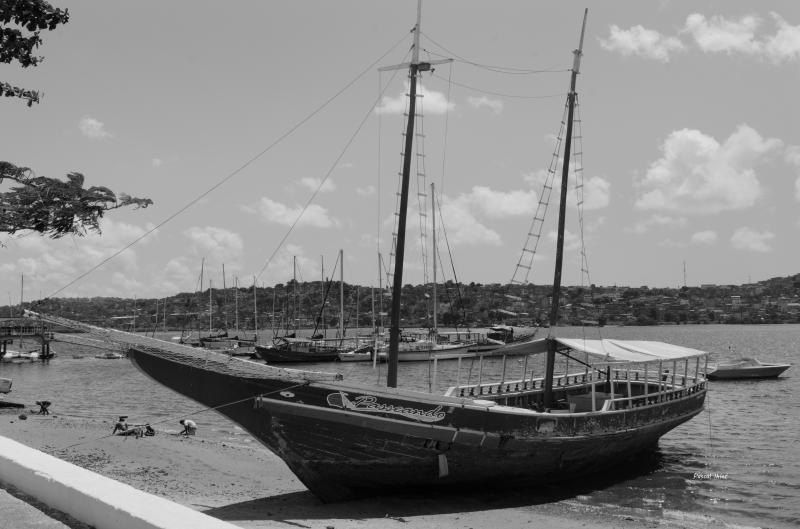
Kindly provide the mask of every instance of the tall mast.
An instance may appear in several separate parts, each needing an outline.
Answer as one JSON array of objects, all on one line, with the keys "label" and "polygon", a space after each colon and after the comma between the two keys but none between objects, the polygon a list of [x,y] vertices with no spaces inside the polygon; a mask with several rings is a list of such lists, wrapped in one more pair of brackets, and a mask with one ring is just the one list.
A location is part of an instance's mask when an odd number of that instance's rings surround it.
[{"label": "tall mast", "polygon": [[378,290],[379,294],[378,303],[379,301],[378,308],[377,335],[381,335],[381,330],[383,326],[383,298],[382,267],[382,259],[381,254],[379,251],[377,255],[378,259]]},{"label": "tall mast", "polygon": [[292,307],[292,328],[296,335],[297,329],[298,316],[299,312],[298,307],[297,288],[296,269],[297,269],[296,262],[296,255],[293,258],[293,284]]},{"label": "tall mast", "polygon": [[[567,102],[568,112],[563,161],[557,242],[556,259],[552,295],[550,318],[549,322],[551,331],[558,323],[560,293],[562,269],[567,195],[574,110],[576,95],[576,80],[579,73],[588,7],[585,11],[578,48],[573,51],[574,59]],[[548,346],[546,362],[545,383],[543,399],[545,408],[550,408],[552,404],[552,388],[556,349],[557,345],[552,336],[548,341]]]},{"label": "tall mast", "polygon": [[222,265],[222,272],[223,294],[223,302],[224,328],[227,334],[228,322],[227,317],[227,313],[225,309],[227,304],[227,295],[226,280],[225,267],[223,262]]},{"label": "tall mast", "polygon": [[340,344],[344,337],[344,292],[343,269],[343,249],[340,249],[339,255],[340,265],[340,305],[339,328],[339,332]]},{"label": "tall mast", "polygon": [[432,238],[433,260],[433,294],[432,298],[433,306],[433,333],[434,345],[437,340],[437,259],[436,236],[436,224],[434,184],[432,181],[431,186],[431,199],[432,221]]},{"label": "tall mast", "polygon": [[[257,293],[256,295],[257,285],[256,278],[257,277],[253,276],[253,300],[254,306],[253,304],[254,312],[254,342],[257,342],[258,334],[257,311]],[[273,317],[274,315],[274,307],[273,309]]]},{"label": "tall mast", "polygon": [[320,320],[319,324],[323,327],[323,338],[327,338],[326,325],[324,324],[325,318],[325,289],[324,282],[325,284],[324,267],[324,257],[325,256],[321,255],[321,279],[320,283],[321,293],[321,301],[322,305],[320,311]]},{"label": "tall mast", "polygon": [[234,280],[235,286],[234,284],[235,318],[235,328],[238,336],[239,329],[238,308],[238,276],[235,276]]},{"label": "tall mast", "polygon": [[406,127],[401,186],[400,207],[398,215],[397,235],[395,253],[395,269],[393,278],[390,339],[388,355],[387,387],[397,387],[398,355],[400,332],[400,320],[403,268],[410,168],[413,145],[417,90],[417,73],[431,70],[431,64],[439,64],[452,61],[448,59],[424,62],[419,62],[422,0],[418,0],[417,18],[413,33],[412,59],[410,63],[381,68],[380,70],[394,70],[408,67],[409,73],[409,101],[407,127]]}]

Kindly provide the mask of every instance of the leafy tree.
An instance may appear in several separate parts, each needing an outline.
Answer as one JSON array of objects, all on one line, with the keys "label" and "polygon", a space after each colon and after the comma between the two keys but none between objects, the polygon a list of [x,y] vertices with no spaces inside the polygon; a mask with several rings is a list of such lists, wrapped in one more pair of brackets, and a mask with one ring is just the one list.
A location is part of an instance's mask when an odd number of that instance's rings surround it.
[{"label": "leafy tree", "polygon": [[[34,51],[42,42],[40,32],[44,30],[53,31],[58,25],[67,23],[69,19],[68,10],[55,8],[45,0],[0,0],[0,63],[10,63],[15,60],[24,68],[38,65],[44,57],[34,55]],[[0,81],[0,96],[13,97],[25,99],[29,107],[39,102],[39,92],[22,88]],[[12,23],[17,27],[8,27]]]},{"label": "leafy tree", "polygon": [[[67,182],[58,179],[35,175],[31,169],[17,166],[9,162],[0,161],[0,184],[5,179],[14,183],[8,191],[0,193],[0,232],[13,233],[24,230],[32,230],[56,238],[68,234],[83,235],[87,230],[100,231],[99,222],[105,212],[125,206],[146,207],[153,202],[149,199],[135,198],[125,194],[117,195],[106,187],[83,188],[84,176],[75,172],[67,174]],[[69,20],[69,11],[56,8],[44,0],[0,0],[0,63],[10,63],[15,60],[24,68],[38,65],[44,58],[33,54],[42,41],[40,33],[45,30],[50,31]],[[0,80],[0,96],[23,98],[29,107],[40,100],[40,92],[18,87]]]},{"label": "leafy tree", "polygon": [[152,204],[152,200],[144,198],[135,198],[125,194],[116,195],[108,188],[95,186],[83,188],[84,176],[79,173],[68,173],[66,182],[58,179],[35,175],[29,168],[18,167],[8,162],[0,162],[0,182],[6,179],[19,184],[11,187],[9,191],[0,193],[0,232],[13,233],[24,230],[31,230],[56,238],[69,234],[82,235],[88,230],[100,232],[99,222],[105,212],[127,206],[146,207]]}]

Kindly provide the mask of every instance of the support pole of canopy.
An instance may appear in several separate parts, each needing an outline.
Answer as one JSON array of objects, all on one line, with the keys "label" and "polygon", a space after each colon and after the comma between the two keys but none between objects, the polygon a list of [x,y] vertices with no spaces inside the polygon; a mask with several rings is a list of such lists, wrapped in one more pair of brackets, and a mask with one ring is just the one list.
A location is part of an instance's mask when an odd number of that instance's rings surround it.
[{"label": "support pole of canopy", "polygon": [[[568,106],[568,113],[563,160],[561,189],[556,256],[550,319],[550,329],[555,328],[558,322],[558,315],[562,268],[567,194],[574,110],[576,95],[576,80],[579,72],[588,8],[585,11],[578,49],[573,51],[574,59],[567,102]],[[553,373],[557,345],[552,336],[548,341],[548,347],[546,359],[545,382],[543,401],[545,409],[552,407],[552,395]]]}]

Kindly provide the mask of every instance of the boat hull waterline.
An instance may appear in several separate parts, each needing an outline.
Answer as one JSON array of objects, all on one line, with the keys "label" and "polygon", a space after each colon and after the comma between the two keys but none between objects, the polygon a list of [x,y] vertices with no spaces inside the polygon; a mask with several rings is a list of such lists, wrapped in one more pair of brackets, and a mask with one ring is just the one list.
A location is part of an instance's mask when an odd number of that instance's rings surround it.
[{"label": "boat hull waterline", "polygon": [[284,461],[313,494],[327,502],[414,488],[439,488],[501,486],[525,486],[582,479],[654,448],[661,436],[702,411],[706,390],[704,384],[676,399],[653,405],[615,411],[565,414],[542,413],[492,402],[336,382],[293,381],[279,378],[242,377],[167,358],[142,348],[131,350],[130,357],[143,372],[160,383],[208,407],[213,408],[241,426]]},{"label": "boat hull waterline", "polygon": [[763,364],[755,366],[748,366],[744,367],[734,366],[729,367],[721,366],[707,374],[708,380],[724,380],[776,378],[792,366],[789,364]]}]

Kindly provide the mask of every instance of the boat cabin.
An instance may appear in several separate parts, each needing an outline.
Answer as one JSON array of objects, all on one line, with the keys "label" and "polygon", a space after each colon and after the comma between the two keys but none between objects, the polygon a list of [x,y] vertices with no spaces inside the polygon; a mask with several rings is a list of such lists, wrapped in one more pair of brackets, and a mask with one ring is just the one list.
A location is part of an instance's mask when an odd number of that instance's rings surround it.
[{"label": "boat cabin", "polygon": [[[459,360],[457,382],[444,393],[448,396],[471,398],[503,405],[557,413],[581,413],[635,408],[686,397],[705,387],[706,380],[704,376],[707,366],[707,352],[654,341],[627,341],[607,339],[588,340],[580,339],[553,338],[557,345],[558,359],[552,385],[552,406],[545,407],[545,376],[538,376],[536,370],[543,368],[542,355],[547,349],[547,339],[537,340],[478,357],[477,382],[461,384],[466,366]],[[486,382],[488,359],[503,366],[491,368],[493,382]],[[528,352],[521,359],[516,353],[524,350]]]}]

